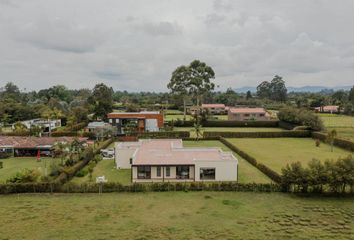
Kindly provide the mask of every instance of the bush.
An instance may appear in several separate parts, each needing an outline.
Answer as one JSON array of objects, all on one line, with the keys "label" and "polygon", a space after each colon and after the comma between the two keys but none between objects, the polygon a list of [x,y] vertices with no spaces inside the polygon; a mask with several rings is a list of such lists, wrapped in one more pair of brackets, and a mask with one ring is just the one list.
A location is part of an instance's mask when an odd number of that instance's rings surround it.
[{"label": "bush", "polygon": [[3,163],[4,162],[0,161],[0,169],[4,168],[3,167]]},{"label": "bush", "polygon": [[136,133],[138,138],[189,138],[190,136],[190,132],[186,131],[172,131],[166,132],[160,131],[162,132],[152,132]]},{"label": "bush", "polygon": [[86,176],[89,172],[87,168],[82,168],[82,169],[78,171],[75,175],[77,177],[82,177]]},{"label": "bush", "polygon": [[14,183],[20,183],[35,182],[37,181],[40,175],[40,174],[37,170],[31,169],[23,169],[22,171],[18,172],[12,177],[5,182]]},{"label": "bush", "polygon": [[297,137],[295,138],[302,137],[310,137],[312,132],[308,131],[298,130],[300,131],[291,131],[271,132],[213,132],[204,131],[203,136],[205,138],[219,137],[232,138],[269,138],[290,137]]},{"label": "bush", "polygon": [[0,159],[4,159],[8,158],[12,156],[12,153],[4,152],[0,152]]},{"label": "bush", "polygon": [[286,107],[279,110],[278,116],[279,120],[290,123],[299,125],[303,125],[311,128],[312,130],[317,131],[324,129],[324,126],[322,121],[318,115],[317,115],[311,111],[305,109],[301,109],[292,107]]}]

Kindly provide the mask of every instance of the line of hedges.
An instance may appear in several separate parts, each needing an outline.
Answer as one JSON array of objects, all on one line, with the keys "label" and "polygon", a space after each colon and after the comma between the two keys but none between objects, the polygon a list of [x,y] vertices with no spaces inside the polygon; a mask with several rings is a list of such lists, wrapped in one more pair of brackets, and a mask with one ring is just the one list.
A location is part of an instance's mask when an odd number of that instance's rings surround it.
[{"label": "line of hedges", "polygon": [[222,137],[221,136],[220,141],[243,158],[262,172],[266,175],[272,180],[277,183],[280,183],[281,181],[281,176],[277,173],[265,165],[261,163],[258,163],[256,159],[240,149],[233,144],[224,138]]},{"label": "line of hedges", "polygon": [[283,121],[279,121],[278,123],[278,127],[281,128],[288,130],[293,130],[295,127],[300,126],[292,123],[291,123]]},{"label": "line of hedges", "polygon": [[311,137],[311,133],[310,131],[302,130],[297,130],[295,131],[289,131],[269,132],[225,132],[207,131],[203,132],[203,137],[206,138],[215,137],[236,138],[276,138],[285,137],[302,138]]},{"label": "line of hedges", "polygon": [[75,131],[55,131],[57,132],[52,132],[51,135],[53,137],[62,137],[66,136],[71,137],[75,137],[79,136],[79,133]]},{"label": "line of hedges", "polygon": [[30,131],[25,130],[27,131],[13,132],[0,132],[0,136],[28,136],[32,135],[30,133]]},{"label": "line of hedges", "polygon": [[[346,149],[352,151],[354,151],[354,142],[347,140],[339,138],[335,138],[333,144],[338,147]],[[325,142],[327,137],[328,136],[324,133],[318,132],[312,132],[312,138],[321,140],[321,141]]]},{"label": "line of hedges", "polygon": [[[209,120],[202,123],[203,127],[278,127],[279,122],[278,120],[258,121],[245,121],[225,120]],[[178,127],[193,127],[194,123],[194,121],[189,120],[187,121],[175,121],[173,122],[173,126]]]},{"label": "line of hedges", "polygon": [[[267,184],[246,183],[228,182],[217,182],[211,183],[199,182],[167,183],[169,182],[159,183],[134,183],[130,185],[123,185],[119,183],[110,182],[108,183],[103,183],[102,192],[155,192],[178,191],[224,191],[247,192],[278,192],[282,191],[281,185],[269,183]],[[93,183],[85,183],[81,184],[69,183],[63,185],[59,183],[47,182],[41,182],[39,183],[22,183],[0,184],[0,194],[27,193],[97,193],[99,190],[99,184]]]},{"label": "line of hedges", "polygon": [[189,138],[190,136],[190,132],[188,131],[161,131],[159,132],[146,132],[138,133],[135,135],[139,138]]},{"label": "line of hedges", "polygon": [[109,139],[99,145],[93,152],[93,157],[91,158],[84,159],[86,158],[84,158],[69,168],[60,173],[60,174],[55,180],[55,182],[64,183],[71,179],[71,178],[75,176],[75,174],[88,164],[93,158],[96,154],[99,154],[101,149],[107,148],[114,140],[115,139]]}]

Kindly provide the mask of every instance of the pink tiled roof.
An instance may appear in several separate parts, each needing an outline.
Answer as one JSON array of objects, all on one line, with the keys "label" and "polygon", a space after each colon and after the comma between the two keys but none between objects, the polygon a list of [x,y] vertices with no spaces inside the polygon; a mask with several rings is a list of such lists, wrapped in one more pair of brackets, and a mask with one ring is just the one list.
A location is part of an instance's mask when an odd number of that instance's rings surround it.
[{"label": "pink tiled roof", "polygon": [[[331,105],[327,105],[329,106],[323,106],[323,111],[338,111],[339,106]],[[318,107],[315,109],[320,110],[321,110],[321,107]]]},{"label": "pink tiled roof", "polygon": [[202,104],[202,108],[225,108],[225,105],[223,104]]},{"label": "pink tiled roof", "polygon": [[228,110],[232,113],[263,113],[265,114],[266,112],[264,108],[231,108]]},{"label": "pink tiled roof", "polygon": [[[0,136],[0,147],[3,146],[12,146],[15,148],[36,148],[37,146],[52,145],[56,142],[68,142],[68,143],[72,142],[74,138],[72,137],[29,137],[9,136]],[[80,141],[85,141],[88,139],[86,138],[79,138]]]},{"label": "pink tiled roof", "polygon": [[220,148],[184,148],[181,140],[163,140],[143,140],[133,156],[133,165],[194,165],[195,161],[202,160],[218,161],[225,160],[230,160],[237,161],[232,154],[223,152]]}]

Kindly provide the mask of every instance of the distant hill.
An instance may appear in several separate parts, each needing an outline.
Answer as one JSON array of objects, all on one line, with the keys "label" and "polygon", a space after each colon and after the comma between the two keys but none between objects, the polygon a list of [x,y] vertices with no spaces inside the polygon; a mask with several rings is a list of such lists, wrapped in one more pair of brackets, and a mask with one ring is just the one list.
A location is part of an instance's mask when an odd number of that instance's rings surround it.
[{"label": "distant hill", "polygon": [[[289,93],[290,92],[319,92],[327,90],[332,90],[334,91],[343,90],[347,91],[351,89],[353,87],[351,86],[338,86],[334,87],[316,86],[305,86],[301,87],[287,87]],[[234,90],[237,92],[246,93],[247,91],[256,92],[256,87],[246,86],[245,87],[237,88]]]}]

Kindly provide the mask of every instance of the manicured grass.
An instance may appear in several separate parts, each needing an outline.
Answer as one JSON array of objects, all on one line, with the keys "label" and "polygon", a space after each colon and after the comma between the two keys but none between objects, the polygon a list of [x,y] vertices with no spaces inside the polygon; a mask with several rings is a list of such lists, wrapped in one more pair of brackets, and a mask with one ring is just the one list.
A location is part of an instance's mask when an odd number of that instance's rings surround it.
[{"label": "manicured grass", "polygon": [[332,153],[331,148],[328,144],[321,143],[320,147],[316,147],[314,139],[306,138],[233,138],[235,139],[228,139],[239,148],[255,158],[261,163],[280,173],[282,168],[286,166],[286,164],[299,161],[305,165],[308,162],[314,158],[321,160],[332,159],[336,160],[340,157],[344,157],[353,153],[336,147]]},{"label": "manicured grass", "polygon": [[56,161],[58,164],[60,161],[60,159],[56,159],[45,157],[41,157],[41,161],[39,163],[36,158],[37,157],[13,157],[15,158],[0,159],[3,163],[3,167],[0,171],[0,183],[6,182],[9,178],[13,176],[18,172],[26,168],[29,169],[35,169],[39,171],[43,176],[45,172],[45,166],[47,166],[47,173],[49,174],[50,170],[50,166],[52,161]]},{"label": "manicured grass", "polygon": [[[183,120],[184,115],[183,114],[182,112],[181,114],[177,114],[176,116],[176,114],[170,115],[166,114],[164,117],[165,122],[166,121],[168,121],[175,120],[173,121],[179,120],[177,119]],[[210,117],[212,118],[210,119],[215,120],[228,120],[228,116],[226,115],[214,115]],[[190,115],[186,115],[186,120],[191,120],[194,118]]]},{"label": "manicured grass", "polygon": [[[131,170],[129,169],[121,169],[119,170],[115,168],[115,164],[114,159],[110,159],[112,160],[102,160],[98,163],[94,169],[93,176],[93,181],[95,181],[96,177],[101,176],[105,176],[105,177],[108,181],[109,182],[118,182],[124,185],[128,185],[131,184]],[[87,175],[84,177],[74,177],[71,182],[80,183],[89,182],[89,176]]]},{"label": "manicured grass", "polygon": [[[262,132],[281,131],[285,131],[284,129],[278,128],[261,128],[243,127],[202,127],[201,132],[208,131],[228,132]],[[191,137],[196,137],[196,135],[194,131],[193,132],[193,127],[174,127],[174,131],[190,131]]]},{"label": "manicured grass", "polygon": [[350,116],[341,115],[333,114],[319,114],[319,115],[323,121],[326,129],[326,131],[330,131],[334,129],[338,132],[337,133],[338,137],[352,141],[354,141],[354,117]]},{"label": "manicured grass", "polygon": [[288,194],[274,193],[209,192],[156,192],[154,193],[113,193],[100,195],[96,194],[56,194],[52,195],[42,194],[4,195],[0,196],[0,214],[1,218],[0,231],[0,239],[123,239],[294,239],[353,239],[354,219],[354,206],[352,198],[299,198]]},{"label": "manicured grass", "polygon": [[[233,152],[233,153],[238,160],[239,162],[238,175],[239,173],[238,180],[241,183],[268,183],[272,181],[265,175],[245,160],[237,154]],[[218,147],[225,151],[227,151],[232,152],[229,148],[219,141],[211,141],[207,140],[209,141],[183,141],[183,145],[186,147]]]}]

